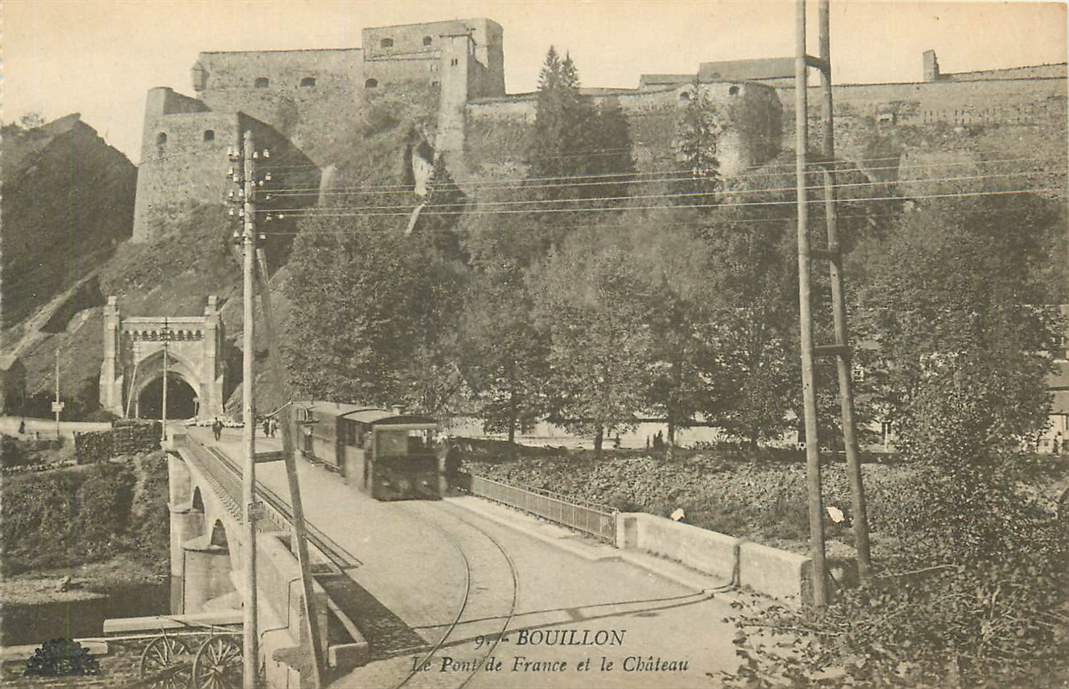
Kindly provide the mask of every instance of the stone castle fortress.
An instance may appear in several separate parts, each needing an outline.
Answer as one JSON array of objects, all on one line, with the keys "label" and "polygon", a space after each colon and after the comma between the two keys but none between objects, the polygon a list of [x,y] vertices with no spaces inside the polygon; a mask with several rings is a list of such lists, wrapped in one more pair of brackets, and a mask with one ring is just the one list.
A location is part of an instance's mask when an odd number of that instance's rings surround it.
[{"label": "stone castle fortress", "polygon": [[[491,19],[477,18],[363,29],[362,48],[282,51],[203,52],[192,68],[193,98],[163,87],[148,91],[135,208],[133,241],[151,240],[163,220],[179,215],[192,203],[222,204],[230,186],[228,150],[239,150],[243,131],[254,131],[258,148],[268,147],[280,168],[320,170],[313,183],[328,184],[332,154],[347,133],[357,130],[376,101],[394,94],[416,91],[437,99],[436,125],[421,133],[427,145],[406,150],[408,170],[427,168],[426,150],[444,154],[459,180],[523,175],[526,132],[535,112],[536,94],[505,94],[503,28]],[[1066,110],[1066,63],[953,74],[942,73],[933,50],[922,55],[922,82],[835,86],[837,150],[864,170],[872,131],[906,126],[963,128],[990,125],[1017,127],[1047,142],[1052,131],[1064,141]],[[694,74],[642,74],[636,89],[582,89],[592,101],[616,101],[629,119],[639,171],[671,170],[676,165],[673,142],[678,111],[693,95],[695,76],[725,119],[719,152],[722,173],[728,177],[772,159],[791,141],[793,122],[792,58],[702,63]]]}]

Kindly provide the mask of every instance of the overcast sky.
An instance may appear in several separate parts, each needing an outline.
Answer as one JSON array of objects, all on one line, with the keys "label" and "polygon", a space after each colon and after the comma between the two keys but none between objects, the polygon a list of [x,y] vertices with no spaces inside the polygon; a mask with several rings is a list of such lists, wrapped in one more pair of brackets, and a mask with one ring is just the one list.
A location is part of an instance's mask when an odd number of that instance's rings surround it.
[{"label": "overcast sky", "polygon": [[[497,20],[504,28],[506,87],[509,92],[533,91],[542,59],[550,43],[573,54],[584,86],[636,87],[641,73],[694,73],[700,61],[792,55],[794,4],[786,0],[736,2],[661,0],[3,0],[3,120],[12,121],[32,110],[52,119],[76,111],[109,142],[137,161],[146,89],[165,85],[192,96],[189,71],[199,51],[359,47],[362,27],[480,16]],[[1063,3],[832,1],[832,51],[838,83],[920,80],[922,50],[935,48],[944,72],[1066,61],[1066,12]],[[815,52],[816,0],[810,0],[811,52]]]}]

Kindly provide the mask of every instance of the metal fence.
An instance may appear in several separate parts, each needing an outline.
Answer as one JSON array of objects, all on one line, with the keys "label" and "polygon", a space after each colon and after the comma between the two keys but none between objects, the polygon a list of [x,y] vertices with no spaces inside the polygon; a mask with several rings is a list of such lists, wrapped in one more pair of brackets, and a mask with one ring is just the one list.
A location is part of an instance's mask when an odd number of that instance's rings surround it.
[{"label": "metal fence", "polygon": [[612,544],[616,543],[616,516],[610,508],[585,504],[578,504],[543,490],[518,488],[476,475],[471,475],[470,493],[535,515],[545,519],[588,534]]}]

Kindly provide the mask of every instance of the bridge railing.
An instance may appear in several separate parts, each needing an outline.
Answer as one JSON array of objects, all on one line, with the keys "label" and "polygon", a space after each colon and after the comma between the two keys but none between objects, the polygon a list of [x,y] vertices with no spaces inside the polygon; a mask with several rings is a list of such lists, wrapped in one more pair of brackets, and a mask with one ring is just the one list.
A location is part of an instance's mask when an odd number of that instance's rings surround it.
[{"label": "bridge railing", "polygon": [[470,475],[470,493],[529,513],[545,519],[585,533],[612,544],[616,544],[616,515],[610,508],[565,498],[545,490],[521,488],[476,475]]}]

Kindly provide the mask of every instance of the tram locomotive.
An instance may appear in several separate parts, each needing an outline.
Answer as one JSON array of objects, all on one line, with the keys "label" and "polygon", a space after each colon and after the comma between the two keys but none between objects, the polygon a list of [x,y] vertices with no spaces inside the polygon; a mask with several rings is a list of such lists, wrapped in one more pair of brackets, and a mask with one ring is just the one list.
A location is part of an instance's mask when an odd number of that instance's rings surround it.
[{"label": "tram locomotive", "polygon": [[435,499],[440,497],[439,459],[435,450],[437,422],[429,417],[402,414],[399,409],[389,410],[373,407],[327,402],[295,403],[294,435],[298,449],[304,457],[342,475],[347,484],[355,485],[378,500]]}]

